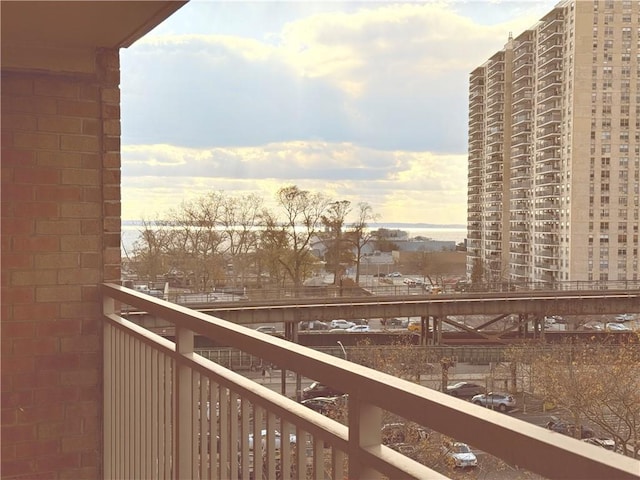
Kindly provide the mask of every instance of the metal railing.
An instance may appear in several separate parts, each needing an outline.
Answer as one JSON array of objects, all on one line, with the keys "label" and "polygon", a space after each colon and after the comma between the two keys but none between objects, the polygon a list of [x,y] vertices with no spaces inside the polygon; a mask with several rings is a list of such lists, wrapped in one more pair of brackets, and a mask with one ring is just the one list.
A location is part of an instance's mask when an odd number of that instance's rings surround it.
[{"label": "metal railing", "polygon": [[[447,478],[437,472],[383,445],[381,436],[383,410],[472,445],[507,462],[551,478],[637,478],[637,461],[477,406],[416,384],[277,338],[116,285],[102,285],[104,311],[104,478],[254,478],[374,479],[379,478]],[[296,402],[194,353],[194,334],[213,338],[302,376],[320,381],[348,394],[348,422],[346,426],[313,411]],[[175,325],[176,344],[151,333],[118,315],[121,303],[152,313]]]}]

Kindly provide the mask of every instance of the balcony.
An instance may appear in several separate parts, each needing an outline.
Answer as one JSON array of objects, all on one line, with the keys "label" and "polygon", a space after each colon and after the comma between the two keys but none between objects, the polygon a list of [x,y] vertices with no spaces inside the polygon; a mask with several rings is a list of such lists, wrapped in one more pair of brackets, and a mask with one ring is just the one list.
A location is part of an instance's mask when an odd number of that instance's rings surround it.
[{"label": "balcony", "polygon": [[[631,464],[595,447],[430,389],[326,354],[112,284],[104,284],[102,288],[104,304],[104,452],[105,478],[277,478],[382,478],[447,478],[381,444],[382,411],[387,411],[477,447],[510,463],[553,478],[632,478]],[[211,338],[277,365],[286,365],[296,373],[331,385],[349,394],[348,407],[348,424],[344,425],[312,411],[296,402],[194,353],[195,334]],[[117,304],[127,304],[151,313],[175,326],[177,342],[173,343],[121,317],[117,309]],[[260,448],[250,438],[264,438]],[[304,455],[294,454],[304,444]]]}]

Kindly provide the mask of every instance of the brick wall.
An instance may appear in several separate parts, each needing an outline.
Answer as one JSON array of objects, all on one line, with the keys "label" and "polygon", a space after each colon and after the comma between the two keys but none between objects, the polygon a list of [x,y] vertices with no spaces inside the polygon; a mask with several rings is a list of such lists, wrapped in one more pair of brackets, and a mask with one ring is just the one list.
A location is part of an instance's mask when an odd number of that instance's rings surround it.
[{"label": "brick wall", "polygon": [[102,471],[102,355],[99,282],[120,280],[120,158],[119,55],[117,50],[103,50],[96,53],[96,71],[94,75],[52,75],[2,71],[2,293],[1,350],[2,478],[57,479],[99,478]]}]

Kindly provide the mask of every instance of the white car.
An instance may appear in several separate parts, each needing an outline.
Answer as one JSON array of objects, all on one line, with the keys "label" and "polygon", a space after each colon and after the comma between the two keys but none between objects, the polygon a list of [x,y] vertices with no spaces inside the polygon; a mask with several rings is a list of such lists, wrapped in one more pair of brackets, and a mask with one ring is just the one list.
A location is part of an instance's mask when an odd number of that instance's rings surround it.
[{"label": "white car", "polygon": [[615,317],[615,321],[618,322],[623,323],[625,322],[634,320],[634,316],[633,314],[623,313],[625,314],[620,314]]},{"label": "white car", "polygon": [[478,463],[477,458],[466,443],[454,442],[443,445],[443,453],[454,463],[455,467],[462,468],[477,467]]},{"label": "white car", "polygon": [[610,331],[627,332],[631,331],[631,329],[627,326],[621,323],[620,323],[611,322],[606,324],[606,330]]},{"label": "white car", "polygon": [[399,272],[394,272],[387,274],[387,277],[392,277],[397,278],[402,277],[402,274]]},{"label": "white car", "polygon": [[345,330],[347,332],[358,332],[362,333],[371,331],[370,327],[367,325],[353,325],[355,326],[350,327]]},{"label": "white car", "polygon": [[345,329],[345,330],[356,325],[355,324],[354,322],[350,322],[343,319],[335,319],[337,320],[332,320],[330,323],[330,328],[333,329]]}]

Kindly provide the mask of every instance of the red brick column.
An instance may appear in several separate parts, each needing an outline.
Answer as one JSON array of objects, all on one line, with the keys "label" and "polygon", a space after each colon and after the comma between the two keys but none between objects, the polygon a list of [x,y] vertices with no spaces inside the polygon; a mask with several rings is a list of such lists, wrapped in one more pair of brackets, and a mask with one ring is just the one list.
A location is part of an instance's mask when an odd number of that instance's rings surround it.
[{"label": "red brick column", "polygon": [[120,276],[120,157],[119,60],[117,49],[97,53],[95,75],[53,75],[18,72],[2,72],[2,350],[1,354],[2,478],[100,478],[102,470],[102,357],[101,300],[97,286],[104,281],[118,281]]}]

